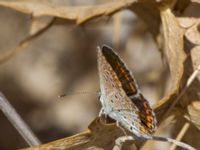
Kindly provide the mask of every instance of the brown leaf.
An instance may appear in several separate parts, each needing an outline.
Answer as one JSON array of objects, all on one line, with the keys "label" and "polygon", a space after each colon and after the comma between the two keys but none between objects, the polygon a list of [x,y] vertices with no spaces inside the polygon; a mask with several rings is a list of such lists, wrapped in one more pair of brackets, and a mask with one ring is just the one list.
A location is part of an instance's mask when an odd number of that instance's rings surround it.
[{"label": "brown leaf", "polygon": [[101,16],[106,16],[111,15],[116,12],[124,8],[129,6],[135,2],[137,0],[123,0],[125,1],[121,1],[109,2],[105,4],[98,5],[92,6],[59,6],[52,5],[49,3],[42,3],[26,1],[0,1],[0,5],[2,6],[11,8],[21,12],[24,13],[33,15],[34,17],[45,16],[51,16],[69,20],[74,21],[78,24],[81,24],[91,19]]},{"label": "brown leaf", "polygon": [[155,110],[160,115],[162,116],[167,107],[169,107],[171,103],[175,98],[178,95],[180,86],[181,80],[183,76],[184,68],[184,62],[186,58],[186,54],[184,51],[183,39],[185,31],[185,29],[180,26],[178,21],[171,11],[171,9],[170,8],[162,7],[161,10],[161,14],[163,33],[165,45],[165,46],[164,50],[166,59],[167,59],[170,71],[171,81],[171,87],[169,92],[163,99],[159,101]]},{"label": "brown leaf", "polygon": [[89,126],[89,130],[73,136],[55,141],[35,147],[24,149],[25,150],[32,150],[43,149],[54,150],[52,149],[63,150],[65,149],[70,150],[112,150],[113,147],[115,143],[115,139],[120,136],[123,135],[123,132],[113,124],[105,124],[99,119],[101,118],[96,118]]},{"label": "brown leaf", "polygon": [[200,45],[200,30],[199,32],[200,28],[200,20],[196,21],[198,20],[196,20],[195,24],[187,30],[185,35],[188,40],[192,43],[198,45]]},{"label": "brown leaf", "polygon": [[31,26],[30,29],[30,33],[28,34],[33,35],[39,31],[47,26],[48,26],[48,25],[51,21],[52,23],[53,17],[43,16],[41,17],[36,17],[32,18]]}]

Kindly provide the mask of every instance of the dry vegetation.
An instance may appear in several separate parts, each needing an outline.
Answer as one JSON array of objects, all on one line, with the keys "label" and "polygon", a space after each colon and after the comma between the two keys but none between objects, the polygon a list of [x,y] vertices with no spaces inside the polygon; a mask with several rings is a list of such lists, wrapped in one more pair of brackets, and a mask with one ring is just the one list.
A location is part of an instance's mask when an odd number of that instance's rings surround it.
[{"label": "dry vegetation", "polygon": [[[176,138],[189,144],[200,150],[200,143],[196,141],[200,138],[200,75],[197,70],[200,63],[200,2],[196,0],[163,0],[159,1],[151,0],[118,0],[114,1],[92,0],[84,2],[55,0],[50,2],[44,1],[26,0],[4,1],[0,0],[0,9],[0,75],[1,91],[30,126],[43,143],[48,143],[31,149],[89,149],[103,149],[108,150],[112,149],[116,138],[124,133],[113,124],[103,124],[99,118],[94,119],[100,109],[100,104],[95,95],[76,95],[67,97],[61,101],[55,97],[66,91],[98,91],[98,76],[96,66],[96,47],[104,43],[112,46],[118,50],[135,76],[145,96],[148,97],[155,111],[159,125],[156,135],[164,134]],[[25,143],[5,118],[5,116],[1,115],[0,144],[0,149],[12,149],[28,147]],[[124,149],[156,149],[164,148],[169,149],[168,145],[158,142],[143,142],[125,143]],[[195,78],[188,80],[193,73]],[[176,148],[172,146],[171,150]]]}]

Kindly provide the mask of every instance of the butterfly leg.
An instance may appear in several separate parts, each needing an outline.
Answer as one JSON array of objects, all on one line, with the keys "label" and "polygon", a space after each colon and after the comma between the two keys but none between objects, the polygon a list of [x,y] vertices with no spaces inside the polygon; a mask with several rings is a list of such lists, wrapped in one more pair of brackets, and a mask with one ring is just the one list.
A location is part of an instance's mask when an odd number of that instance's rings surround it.
[{"label": "butterfly leg", "polygon": [[101,117],[103,115],[105,115],[105,123],[107,123],[106,119],[107,121],[107,115],[104,111],[103,106],[100,111],[98,116]]},{"label": "butterfly leg", "polygon": [[104,113],[104,109],[102,107],[101,109],[98,116],[101,117],[102,114],[106,114]]}]

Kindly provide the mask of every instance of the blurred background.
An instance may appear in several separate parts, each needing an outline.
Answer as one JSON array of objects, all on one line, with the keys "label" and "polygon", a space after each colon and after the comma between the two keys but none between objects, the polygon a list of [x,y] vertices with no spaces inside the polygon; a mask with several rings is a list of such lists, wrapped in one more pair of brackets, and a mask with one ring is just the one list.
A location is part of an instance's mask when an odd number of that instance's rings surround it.
[{"label": "blurred background", "polygon": [[[97,66],[96,49],[99,45],[106,44],[113,47],[126,63],[129,68],[133,73],[142,91],[153,106],[164,94],[168,78],[167,69],[163,63],[160,54],[152,37],[146,28],[145,24],[132,12],[127,10],[118,13],[111,17],[107,17],[88,22],[82,26],[77,26],[73,23],[56,24],[38,37],[32,42],[21,52],[7,61],[0,64],[0,89],[17,111],[43,143],[66,137],[80,132],[86,130],[91,121],[97,116],[101,107],[96,94],[80,94],[70,95],[63,98],[58,98],[58,95],[65,93],[70,93],[87,91],[92,93],[99,90],[99,83]],[[30,15],[23,14],[8,8],[0,7],[0,55],[13,48],[28,35],[32,19]],[[0,116],[0,150],[23,148],[29,147],[1,111]],[[79,0],[73,1],[52,0],[51,3],[59,5],[92,5],[105,2],[92,0],[82,1]],[[42,17],[44,20],[49,18]]]}]

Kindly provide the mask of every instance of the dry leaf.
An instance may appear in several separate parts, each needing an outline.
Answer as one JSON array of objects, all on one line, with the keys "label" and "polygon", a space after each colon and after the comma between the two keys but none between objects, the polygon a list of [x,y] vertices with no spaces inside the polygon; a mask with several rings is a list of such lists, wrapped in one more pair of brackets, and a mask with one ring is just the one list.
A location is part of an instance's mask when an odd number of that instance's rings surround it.
[{"label": "dry leaf", "polygon": [[27,1],[0,1],[0,5],[6,7],[8,7],[27,14],[30,14],[35,17],[44,16],[51,16],[69,20],[74,21],[78,24],[81,24],[91,19],[93,19],[100,16],[104,16],[111,15],[116,12],[124,8],[129,6],[135,2],[137,0],[125,0],[123,1],[119,1],[111,2],[104,4],[92,6],[58,6],[52,5],[49,3],[42,3]]},{"label": "dry leaf", "polygon": [[39,31],[47,26],[48,26],[49,23],[53,21],[51,20],[55,19],[53,17],[43,16],[41,17],[33,17],[32,20],[30,29],[29,34],[32,35],[33,35]]},{"label": "dry leaf", "polygon": [[199,20],[197,21],[196,21],[194,25],[187,30],[185,35],[188,40],[192,43],[198,45],[200,45],[200,33],[199,29],[200,25],[200,20]]},{"label": "dry leaf", "polygon": [[113,124],[103,124],[99,117],[98,119],[97,117],[89,126],[89,130],[79,134],[66,138],[55,141],[45,144],[41,145],[37,147],[29,148],[23,150],[29,150],[46,149],[51,150],[55,149],[60,150],[68,149],[69,150],[112,150],[112,147],[113,149],[115,143],[115,139],[120,136],[123,135],[123,132]]},{"label": "dry leaf", "polygon": [[176,18],[171,11],[171,9],[166,7],[162,7],[161,10],[161,15],[163,31],[165,46],[164,51],[166,59],[167,59],[170,70],[171,82],[171,87],[169,93],[161,100],[159,102],[155,111],[160,115],[162,116],[164,112],[162,110],[166,111],[166,107],[169,107],[171,103],[175,98],[178,95],[180,86],[181,80],[183,76],[184,68],[184,62],[186,58],[186,55],[183,48],[184,44],[183,43],[183,38],[185,31],[179,24],[179,23]]}]

